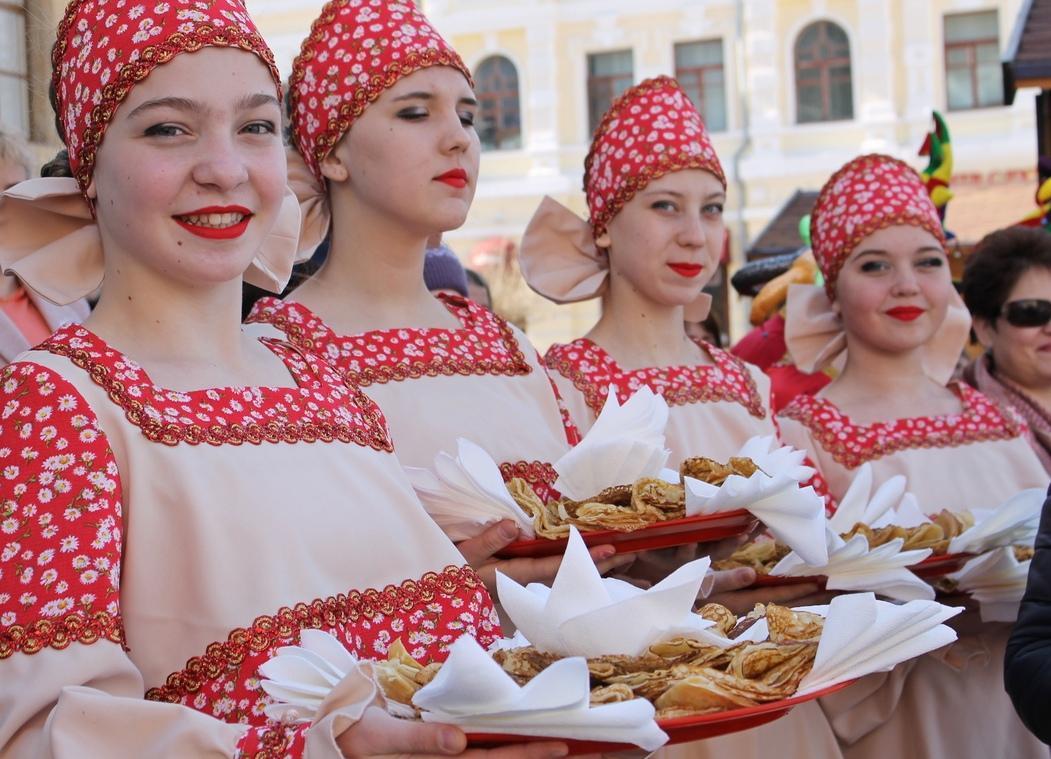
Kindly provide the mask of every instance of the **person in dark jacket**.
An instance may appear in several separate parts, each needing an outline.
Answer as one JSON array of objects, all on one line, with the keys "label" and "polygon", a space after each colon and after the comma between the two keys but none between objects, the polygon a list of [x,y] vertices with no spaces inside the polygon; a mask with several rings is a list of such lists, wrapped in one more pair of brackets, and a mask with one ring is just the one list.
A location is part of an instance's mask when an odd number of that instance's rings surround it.
[{"label": "person in dark jacket", "polygon": [[1022,601],[1018,618],[1007,647],[1005,661],[1005,685],[1017,712],[1026,726],[1043,742],[1051,744],[1051,490],[1044,506],[1033,558],[1030,565],[1027,587]]}]

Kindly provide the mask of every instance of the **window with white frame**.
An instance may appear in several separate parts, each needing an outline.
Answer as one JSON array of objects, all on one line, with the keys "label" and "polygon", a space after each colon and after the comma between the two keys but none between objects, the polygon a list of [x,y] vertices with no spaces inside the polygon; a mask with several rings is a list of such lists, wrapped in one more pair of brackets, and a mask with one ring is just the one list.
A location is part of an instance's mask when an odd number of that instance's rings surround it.
[{"label": "window with white frame", "polygon": [[677,43],[674,49],[676,78],[702,115],[706,125],[710,131],[724,131],[727,127],[727,116],[725,79],[722,41],[717,39]]},{"label": "window with white frame", "polygon": [[28,62],[26,39],[26,15],[25,0],[0,0],[0,129],[28,136],[30,126],[29,111]]},{"label": "window with white frame", "polygon": [[796,119],[798,123],[844,120],[853,119],[853,105],[851,59],[849,40],[845,31],[832,21],[819,21],[809,25],[801,31],[794,45],[794,59],[796,86]]},{"label": "window with white frame", "polygon": [[503,56],[495,55],[487,58],[477,66],[474,76],[476,84],[476,95],[479,102],[479,116],[477,127],[483,149],[490,150],[512,149],[521,148],[521,132],[518,72],[512,61]]},{"label": "window with white frame", "polygon": [[999,48],[999,31],[997,10],[991,11],[945,15],[944,20],[944,47],[947,107],[951,110],[959,110],[1003,105],[1003,82]]},{"label": "window with white frame", "polygon": [[589,135],[593,133],[607,110],[615,99],[633,84],[633,52],[629,50],[589,54],[587,58],[587,80]]}]

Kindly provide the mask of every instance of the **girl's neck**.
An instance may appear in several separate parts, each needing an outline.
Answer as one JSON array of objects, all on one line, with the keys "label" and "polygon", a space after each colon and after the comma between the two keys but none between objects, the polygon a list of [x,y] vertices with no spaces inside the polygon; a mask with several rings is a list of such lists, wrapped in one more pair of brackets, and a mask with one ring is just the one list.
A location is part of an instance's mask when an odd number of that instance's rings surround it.
[{"label": "girl's neck", "polygon": [[424,259],[427,235],[417,234],[396,223],[386,223],[374,212],[363,213],[348,204],[340,205],[333,197],[333,205],[340,210],[333,215],[329,255],[321,270],[294,292],[290,299],[302,303],[318,315],[338,334],[352,335],[374,330],[404,327],[456,327],[460,324],[427,289],[423,278]]},{"label": "girl's neck", "polygon": [[233,385],[290,384],[287,371],[282,372],[261,357],[258,344],[243,334],[240,321],[241,279],[210,286],[187,286],[166,281],[163,288],[151,287],[148,278],[108,271],[98,303],[84,325],[115,348],[141,364],[158,385],[175,389],[195,389]]},{"label": "girl's neck", "polygon": [[601,317],[587,337],[605,349],[626,370],[653,367],[675,366],[710,362],[710,358],[685,334],[683,307],[658,304],[646,297],[624,279],[611,274],[609,288],[603,299]]},{"label": "girl's neck", "polygon": [[924,351],[922,347],[911,350],[893,353],[882,351],[853,339],[847,335],[847,362],[840,376],[820,394],[834,402],[857,423],[866,424],[903,418],[957,414],[961,410],[960,401],[952,391],[930,378],[924,366]]}]

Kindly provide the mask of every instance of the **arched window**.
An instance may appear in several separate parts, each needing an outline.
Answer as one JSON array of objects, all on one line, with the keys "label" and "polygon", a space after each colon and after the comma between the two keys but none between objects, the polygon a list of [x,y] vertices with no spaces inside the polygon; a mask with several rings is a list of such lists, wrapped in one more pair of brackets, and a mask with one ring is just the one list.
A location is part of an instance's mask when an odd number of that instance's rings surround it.
[{"label": "arched window", "polygon": [[829,21],[819,21],[805,27],[799,35],[794,48],[797,123],[853,119],[853,105],[849,40],[841,27]]},{"label": "arched window", "polygon": [[514,64],[504,56],[491,56],[478,65],[475,75],[476,95],[479,102],[479,114],[476,127],[484,150],[521,148],[521,132],[518,75]]}]

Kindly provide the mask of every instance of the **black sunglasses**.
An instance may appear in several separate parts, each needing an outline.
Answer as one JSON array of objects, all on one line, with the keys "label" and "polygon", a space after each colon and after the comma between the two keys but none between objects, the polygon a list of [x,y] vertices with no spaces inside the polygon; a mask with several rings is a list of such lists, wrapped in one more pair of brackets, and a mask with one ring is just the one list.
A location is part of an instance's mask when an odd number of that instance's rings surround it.
[{"label": "black sunglasses", "polygon": [[1002,314],[1009,324],[1016,327],[1044,327],[1051,319],[1051,301],[1040,299],[1021,299],[1006,303],[1002,310]]}]

